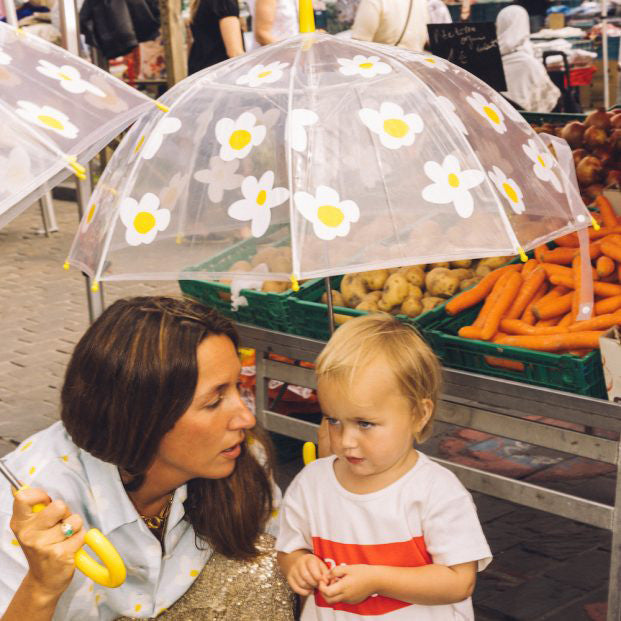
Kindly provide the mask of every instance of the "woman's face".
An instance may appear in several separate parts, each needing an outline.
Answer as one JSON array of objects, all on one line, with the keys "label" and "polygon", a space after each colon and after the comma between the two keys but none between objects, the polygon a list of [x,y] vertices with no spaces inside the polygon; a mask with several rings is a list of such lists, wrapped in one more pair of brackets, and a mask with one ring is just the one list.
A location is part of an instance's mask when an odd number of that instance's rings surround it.
[{"label": "woman's face", "polygon": [[241,367],[235,346],[226,335],[212,335],[203,340],[197,349],[198,377],[194,398],[189,408],[179,419],[173,428],[163,437],[159,447],[156,462],[158,472],[177,484],[196,478],[225,478],[234,471],[236,459],[240,454],[241,444],[245,439],[245,431],[253,427],[256,421],[254,416],[241,400],[238,384]]}]

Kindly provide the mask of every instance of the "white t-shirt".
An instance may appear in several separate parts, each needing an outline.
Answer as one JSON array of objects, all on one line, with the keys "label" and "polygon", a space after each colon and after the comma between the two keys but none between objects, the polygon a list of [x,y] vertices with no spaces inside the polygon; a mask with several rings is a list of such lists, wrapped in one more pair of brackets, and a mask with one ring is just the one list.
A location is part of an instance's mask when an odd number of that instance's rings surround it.
[{"label": "white t-shirt", "polygon": [[[411,470],[386,488],[369,494],[355,494],[348,491],[338,482],[333,469],[335,455],[312,462],[300,472],[288,488],[281,509],[279,534],[275,549],[287,553],[300,549],[310,549],[330,567],[341,564],[379,564],[395,566],[418,566],[432,563],[450,566],[471,561],[478,561],[478,571],[483,570],[491,560],[491,552],[482,531],[471,496],[454,474],[419,452],[417,462]],[[457,604],[433,606],[414,605],[383,596],[372,596],[357,605],[339,603],[329,606],[316,590],[314,599],[309,596],[302,615],[302,621],[388,621],[463,621],[475,619],[470,598]]]}]

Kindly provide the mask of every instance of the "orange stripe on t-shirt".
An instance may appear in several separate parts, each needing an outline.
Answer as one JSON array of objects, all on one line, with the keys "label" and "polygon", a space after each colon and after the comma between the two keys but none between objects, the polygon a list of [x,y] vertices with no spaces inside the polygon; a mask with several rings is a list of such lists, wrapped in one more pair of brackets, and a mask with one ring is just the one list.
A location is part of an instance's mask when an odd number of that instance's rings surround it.
[{"label": "orange stripe on t-shirt", "polygon": [[[419,536],[407,541],[382,544],[361,545],[355,544],[345,544],[313,536],[313,552],[330,567],[343,564],[347,565],[356,564],[381,565],[397,567],[416,567],[431,564],[432,560],[426,549],[423,537]],[[379,595],[374,595],[357,604],[350,604],[342,603],[328,604],[322,596],[320,592],[315,590],[315,605],[355,613],[361,615],[381,615],[411,605],[403,601]]]}]

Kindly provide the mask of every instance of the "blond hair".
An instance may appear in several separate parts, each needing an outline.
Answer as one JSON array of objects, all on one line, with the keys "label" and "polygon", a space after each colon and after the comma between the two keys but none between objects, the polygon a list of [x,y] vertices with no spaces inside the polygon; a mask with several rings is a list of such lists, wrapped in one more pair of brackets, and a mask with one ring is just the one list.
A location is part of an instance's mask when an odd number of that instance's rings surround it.
[{"label": "blond hair", "polygon": [[[414,410],[418,412],[422,411],[422,401],[427,399],[432,402],[434,412],[441,385],[441,367],[435,355],[413,326],[401,323],[389,314],[376,313],[370,315],[349,320],[334,333],[316,361],[316,373],[318,379],[328,378],[345,382],[348,387],[353,386],[357,372],[378,358],[383,358],[390,368],[402,394],[410,401]],[[433,413],[426,424],[414,437],[418,443],[424,442],[431,434],[433,417]]]}]

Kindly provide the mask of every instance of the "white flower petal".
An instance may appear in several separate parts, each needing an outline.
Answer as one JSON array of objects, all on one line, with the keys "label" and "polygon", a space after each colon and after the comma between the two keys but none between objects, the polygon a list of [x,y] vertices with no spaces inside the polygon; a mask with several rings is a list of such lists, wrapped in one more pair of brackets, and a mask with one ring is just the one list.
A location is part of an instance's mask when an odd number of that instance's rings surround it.
[{"label": "white flower petal", "polygon": [[226,117],[219,120],[216,124],[215,128],[215,132],[216,138],[221,145],[227,145],[230,135],[234,131],[235,127],[235,121]]},{"label": "white flower petal", "polygon": [[272,190],[268,195],[266,206],[270,208],[277,206],[281,204],[287,200],[289,196],[289,190],[281,187],[277,187]]},{"label": "white flower petal", "polygon": [[271,210],[265,207],[256,210],[254,216],[252,220],[251,231],[252,235],[256,238],[263,236],[267,230],[270,224],[271,218]]},{"label": "white flower petal", "polygon": [[152,213],[156,211],[159,207],[160,203],[159,198],[154,193],[149,192],[145,193],[140,201],[140,211],[148,211]]},{"label": "white flower petal", "polygon": [[446,174],[443,167],[438,163],[434,161],[429,161],[424,164],[424,172],[430,179],[436,183],[440,183],[446,180]]},{"label": "white flower petal", "polygon": [[422,198],[426,201],[437,204],[447,204],[453,201],[453,197],[446,187],[439,184],[431,184],[422,189]]},{"label": "white flower petal", "polygon": [[473,170],[466,170],[462,171],[459,175],[460,179],[460,188],[468,190],[477,186],[482,183],[485,177],[483,171],[477,170],[471,169]]},{"label": "white flower petal", "polygon": [[249,200],[243,199],[235,202],[229,206],[227,213],[231,218],[242,221],[247,221],[252,219],[254,214],[254,204]]},{"label": "white flower petal", "polygon": [[259,184],[254,176],[246,176],[241,185],[242,195],[247,199],[253,202],[256,200],[256,196],[260,189]]},{"label": "white flower petal", "polygon": [[469,191],[463,191],[456,194],[453,202],[456,210],[459,216],[463,218],[467,218],[471,216],[473,211],[474,203],[473,199]]},{"label": "white flower petal", "polygon": [[316,199],[318,206],[325,205],[332,205],[336,206],[340,202],[340,198],[338,193],[333,189],[327,186],[321,185],[317,187],[316,194]]}]

